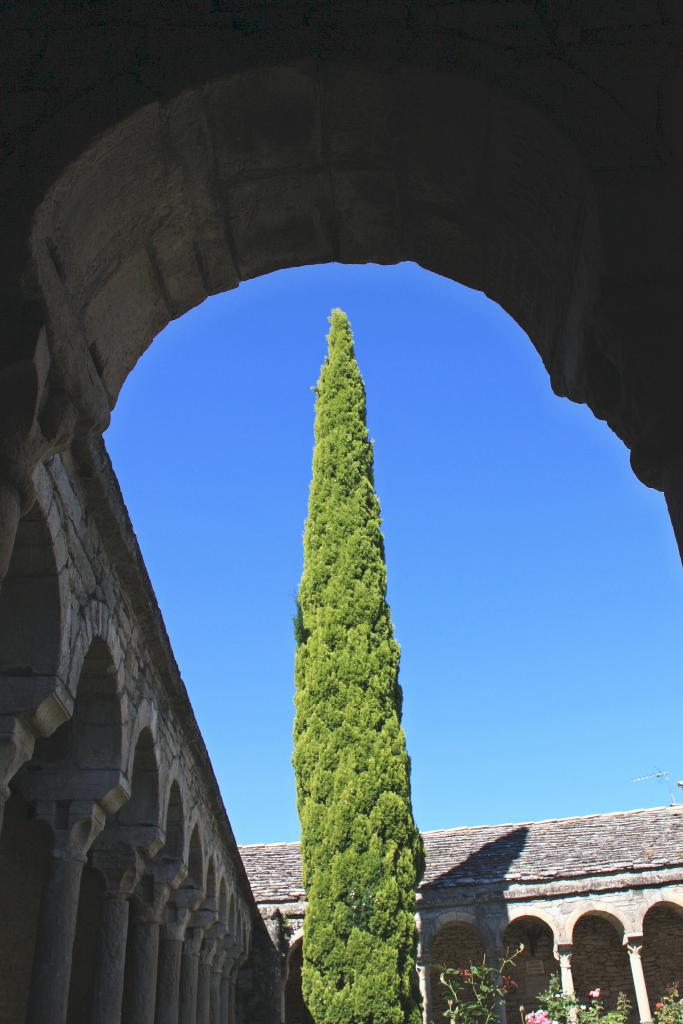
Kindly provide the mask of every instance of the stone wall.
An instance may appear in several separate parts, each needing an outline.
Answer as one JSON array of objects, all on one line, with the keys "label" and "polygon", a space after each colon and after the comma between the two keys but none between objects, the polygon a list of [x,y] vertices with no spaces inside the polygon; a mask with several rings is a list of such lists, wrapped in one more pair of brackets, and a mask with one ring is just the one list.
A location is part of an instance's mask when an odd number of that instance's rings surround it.
[{"label": "stone wall", "polygon": [[[165,1000],[169,981],[176,1001],[182,996],[180,974],[196,972],[198,1013],[201,999],[222,1000],[227,1020],[229,1001],[235,1002],[238,973],[258,935],[248,972],[257,979],[269,940],[255,904],[215,780],[111,466],[101,443],[92,443],[50,459],[33,474],[37,501],[21,524],[0,602],[0,796],[5,819],[0,838],[0,959],[13,967],[0,1004],[0,1022],[34,1019],[39,1001],[55,1006],[56,1019],[78,1024],[86,1007],[98,1018],[114,971],[117,1002],[144,999]],[[117,904],[122,949],[107,948],[104,913]],[[131,951],[152,926],[160,952],[147,950],[144,969]],[[269,1020],[268,997],[261,986],[260,1009],[250,1015],[249,1023]],[[59,957],[47,953],[51,927],[61,934]],[[242,980],[241,999],[250,999],[249,983]],[[64,863],[73,882],[62,879]]]},{"label": "stone wall", "polygon": [[594,914],[581,918],[574,930],[574,953],[572,959],[572,968],[577,994],[582,1001],[586,1001],[587,993],[599,987],[607,1008],[615,1009],[618,994],[623,991],[628,997],[632,1007],[636,1010],[636,999],[628,956],[618,924]]},{"label": "stone wall", "polygon": [[676,980],[683,982],[683,913],[679,907],[662,904],[652,908],[645,917],[643,952],[643,965],[649,992],[653,1001],[658,1000],[664,992],[667,986]]},{"label": "stone wall", "polygon": [[486,943],[475,926],[462,922],[454,922],[443,926],[435,937],[432,949],[432,992],[433,996],[432,1011],[435,1018],[442,1019],[442,1015],[447,1006],[448,992],[440,983],[440,967],[455,968],[467,968],[472,962],[481,963],[486,953]]}]

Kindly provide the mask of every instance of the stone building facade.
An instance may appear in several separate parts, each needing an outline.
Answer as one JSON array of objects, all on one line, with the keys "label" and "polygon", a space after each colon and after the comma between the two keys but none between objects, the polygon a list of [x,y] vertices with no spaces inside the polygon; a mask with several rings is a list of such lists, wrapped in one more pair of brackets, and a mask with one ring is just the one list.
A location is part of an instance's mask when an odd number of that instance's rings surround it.
[{"label": "stone building facade", "polygon": [[[462,967],[483,959],[496,960],[507,950],[525,947],[510,975],[518,986],[505,1007],[508,1023],[518,1021],[520,1003],[530,1010],[553,974],[559,974],[564,989],[583,997],[599,985],[608,1006],[614,1006],[620,990],[630,998],[633,1021],[649,1022],[655,1002],[670,983],[683,979],[683,806],[519,824],[445,830],[423,834],[427,861],[426,872],[415,899],[419,939],[419,970],[426,1023],[439,1019],[445,1006],[437,965]],[[256,898],[272,932],[281,930],[281,1014],[285,1024],[311,1024],[300,993],[300,967],[305,905],[298,843],[245,846],[239,848]]]},{"label": "stone building facade", "polygon": [[102,445],[94,443],[47,461],[34,474],[36,502],[21,522],[0,597],[0,894],[0,1021],[4,1024],[159,1022],[234,1022],[238,976],[253,945],[267,940],[189,701],[178,671],[113,472]]}]

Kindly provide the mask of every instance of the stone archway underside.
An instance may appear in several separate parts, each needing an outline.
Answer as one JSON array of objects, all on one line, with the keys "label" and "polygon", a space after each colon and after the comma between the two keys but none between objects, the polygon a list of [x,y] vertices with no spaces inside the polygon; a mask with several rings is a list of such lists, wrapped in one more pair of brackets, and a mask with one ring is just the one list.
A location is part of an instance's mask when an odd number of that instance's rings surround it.
[{"label": "stone archway underside", "polygon": [[30,499],[30,472],[38,460],[105,423],[122,382],[156,331],[204,297],[270,269],[326,260],[395,262],[406,258],[486,292],[518,320],[539,349],[557,392],[588,403],[629,444],[640,479],[665,490],[676,526],[681,515],[680,461],[682,352],[678,339],[683,293],[679,287],[681,226],[679,98],[683,73],[673,5],[606,9],[604,5],[432,4],[419,2],[372,5],[248,4],[238,14],[167,5],[141,19],[87,9],[47,16],[37,30],[30,7],[8,17],[9,128],[0,179],[5,227],[2,284],[8,310],[0,353],[0,395],[5,411],[0,449],[0,503],[9,522]]}]

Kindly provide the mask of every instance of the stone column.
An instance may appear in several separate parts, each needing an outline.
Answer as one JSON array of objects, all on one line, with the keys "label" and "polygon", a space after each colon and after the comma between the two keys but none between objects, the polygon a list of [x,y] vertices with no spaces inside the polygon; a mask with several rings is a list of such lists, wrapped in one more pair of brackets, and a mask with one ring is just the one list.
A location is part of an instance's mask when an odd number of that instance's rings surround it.
[{"label": "stone column", "polygon": [[[569,943],[558,944],[555,953],[555,957],[559,961],[562,991],[564,996],[573,1000],[575,993],[571,963],[571,959],[573,952],[573,944]],[[577,1017],[577,1009],[574,1007],[569,1010],[569,1017],[570,1021],[576,1021]]]},{"label": "stone column", "polygon": [[[229,1024],[230,1014],[230,972],[224,970],[220,983],[221,1015],[220,1024]],[[229,966],[232,967],[232,961]]]},{"label": "stone column", "polygon": [[100,1024],[119,1024],[121,1017],[129,912],[129,895],[123,892],[107,889],[104,894],[97,948],[93,986],[92,1019]]},{"label": "stone column", "polygon": [[52,851],[46,870],[42,894],[26,1018],[26,1024],[64,1024],[66,1019],[73,949],[75,934],[82,872],[88,850],[106,821],[102,807],[92,801],[73,801],[64,808],[62,801],[38,804],[35,814],[51,826],[53,838]]},{"label": "stone column", "polygon": [[179,999],[179,1024],[195,1024],[197,1003],[198,970],[199,966],[199,955],[204,934],[200,928],[189,929],[185,939],[181,956],[181,975]]},{"label": "stone column", "polygon": [[181,959],[181,975],[179,1005],[179,1024],[196,1024],[198,1008],[198,989],[200,954],[204,939],[205,931],[215,923],[217,915],[211,901],[207,901],[207,905],[194,913],[188,924]]},{"label": "stone column", "polygon": [[210,1024],[222,1024],[223,1019],[222,996],[222,980],[224,965],[228,954],[223,950],[219,949],[214,957],[211,971],[210,992]]},{"label": "stone column", "polygon": [[639,1017],[641,1024],[649,1024],[652,1019],[641,957],[643,939],[642,935],[632,935],[625,937],[637,1002]]},{"label": "stone column", "polygon": [[236,992],[238,976],[241,968],[247,959],[248,953],[246,949],[242,949],[240,945],[240,950],[235,958],[230,975],[229,984],[228,1011],[228,1024],[234,1024],[236,1017]]},{"label": "stone column", "polygon": [[92,865],[105,880],[105,888],[96,955],[91,1018],[99,1024],[120,1024],[122,1007],[130,903],[130,899],[141,877],[144,867],[143,853],[153,856],[163,843],[163,833],[157,827],[109,825],[95,842],[92,853]]},{"label": "stone column", "polygon": [[232,1001],[233,979],[237,969],[238,957],[240,946],[233,936],[227,935],[223,943],[223,952],[222,971],[220,983],[220,1024],[228,1024],[232,1019]]},{"label": "stone column", "polygon": [[200,951],[199,964],[197,998],[197,1009],[196,1020],[197,1024],[211,1024],[211,981],[213,961],[216,953],[218,940],[213,934],[212,928],[205,937]]},{"label": "stone column", "polygon": [[179,993],[182,940],[175,931],[167,931],[161,938],[159,951],[156,1006],[155,1015],[156,1024],[178,1024],[179,1006]]},{"label": "stone column", "polygon": [[174,861],[149,862],[133,897],[133,919],[128,948],[123,1020],[127,1024],[154,1024],[156,999],[160,930],[166,905],[172,890],[181,883],[187,872],[186,866]]},{"label": "stone column", "polygon": [[423,1024],[430,1024],[432,1013],[432,1001],[431,974],[432,966],[430,962],[426,960],[421,960],[417,962],[417,969],[420,991],[422,999],[422,1012]]},{"label": "stone column", "polygon": [[202,900],[205,893],[192,887],[188,887],[179,890],[173,895],[166,908],[164,924],[160,943],[157,986],[156,1013],[155,1020],[157,1024],[178,1024],[180,1008],[180,988],[182,955],[185,932],[193,912]]},{"label": "stone column", "polygon": [[123,1018],[126,1024],[154,1024],[155,1005],[161,912],[156,906],[134,901],[134,910],[127,955],[128,966]]}]

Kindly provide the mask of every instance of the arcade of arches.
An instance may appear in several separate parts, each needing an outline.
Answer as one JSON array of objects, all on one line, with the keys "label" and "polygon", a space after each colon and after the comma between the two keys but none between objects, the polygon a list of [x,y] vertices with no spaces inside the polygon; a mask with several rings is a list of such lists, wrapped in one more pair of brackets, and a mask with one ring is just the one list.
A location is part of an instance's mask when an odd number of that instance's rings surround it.
[{"label": "arcade of arches", "polygon": [[[37,501],[21,520],[0,599],[0,765],[7,781],[0,791],[1,832],[0,837],[0,962],[3,968],[0,1021],[6,1024],[177,1022],[223,1024],[250,1016],[250,993],[237,1000],[242,974],[259,980],[250,958],[268,939],[255,905],[223,806],[108,459],[100,443],[74,454],[53,457],[33,474]],[[8,700],[16,715],[5,715]]]},{"label": "arcade of arches", "polygon": [[[498,963],[503,952],[525,946],[510,974],[513,982],[504,1015],[509,1023],[518,1021],[520,1005],[531,1011],[553,975],[559,976],[565,991],[575,991],[580,998],[600,986],[607,1008],[614,1008],[619,992],[625,992],[632,1006],[632,1023],[651,1021],[654,1004],[669,985],[683,978],[683,847],[680,841],[683,813],[681,806],[514,825],[456,829],[423,834],[427,859],[426,873],[415,900],[419,939],[418,966],[425,1024],[441,1018],[446,1001],[439,980],[439,966],[465,968],[484,959]],[[301,995],[301,951],[306,898],[302,885],[298,843],[243,846],[240,850],[257,902],[280,954],[280,1002],[283,1024],[312,1024]]]},{"label": "arcade of arches", "polygon": [[[638,0],[634,3],[394,0],[369,4],[254,1],[240,4],[62,4],[6,4],[0,45],[4,132],[0,148],[2,338],[0,342],[0,770],[1,963],[13,965],[0,1005],[0,1020],[52,1024],[87,1018],[97,1022],[227,1020],[234,1011],[248,1024],[277,1019],[277,963],[269,935],[275,924],[259,915],[115,480],[98,441],[126,377],[160,328],[205,298],[268,270],[325,261],[394,263],[406,259],[488,293],[520,323],[543,358],[554,391],[590,407],[627,444],[637,477],[664,492],[678,543],[683,547],[683,429],[680,262],[683,62],[680,45],[681,7],[675,0]],[[679,924],[670,906],[621,912],[614,902],[632,883],[607,886],[599,908],[570,932],[546,914],[565,979],[569,977],[567,946],[584,934],[614,947],[621,927],[634,977],[668,969],[662,955],[648,962],[647,927],[655,949]],[[571,892],[551,893],[542,898],[573,908]],[[655,864],[661,844],[657,824],[648,843]],[[659,895],[677,869],[662,865]],[[534,960],[545,965],[543,930]],[[656,889],[635,889],[654,903]]]}]

